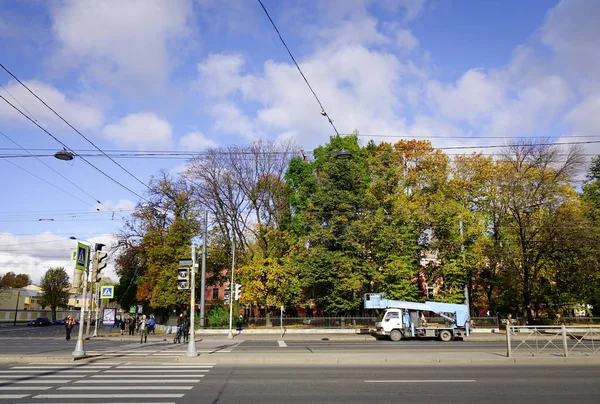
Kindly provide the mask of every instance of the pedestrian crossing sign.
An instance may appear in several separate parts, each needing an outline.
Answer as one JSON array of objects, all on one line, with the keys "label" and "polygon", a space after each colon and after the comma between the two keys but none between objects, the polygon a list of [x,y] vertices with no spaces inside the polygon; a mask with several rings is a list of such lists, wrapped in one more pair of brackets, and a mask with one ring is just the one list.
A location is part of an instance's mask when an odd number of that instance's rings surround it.
[{"label": "pedestrian crossing sign", "polygon": [[101,289],[101,293],[100,298],[103,299],[110,299],[114,298],[114,286],[102,286]]},{"label": "pedestrian crossing sign", "polygon": [[89,257],[89,246],[86,245],[81,243],[78,243],[77,248],[75,264],[76,269],[84,271],[87,270],[87,266]]}]

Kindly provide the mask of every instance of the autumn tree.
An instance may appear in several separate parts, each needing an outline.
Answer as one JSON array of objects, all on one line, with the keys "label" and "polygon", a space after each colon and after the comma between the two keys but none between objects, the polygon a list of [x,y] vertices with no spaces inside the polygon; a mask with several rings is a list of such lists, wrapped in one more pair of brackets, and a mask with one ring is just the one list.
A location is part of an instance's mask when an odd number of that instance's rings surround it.
[{"label": "autumn tree", "polygon": [[29,274],[16,274],[13,272],[8,272],[5,274],[0,276],[0,288],[22,288],[31,284],[31,280]]},{"label": "autumn tree", "polygon": [[52,319],[56,321],[56,309],[59,307],[67,308],[68,304],[70,283],[68,274],[63,267],[49,268],[42,278],[40,286],[41,290],[41,296],[39,302],[42,307],[50,307],[52,314]]}]

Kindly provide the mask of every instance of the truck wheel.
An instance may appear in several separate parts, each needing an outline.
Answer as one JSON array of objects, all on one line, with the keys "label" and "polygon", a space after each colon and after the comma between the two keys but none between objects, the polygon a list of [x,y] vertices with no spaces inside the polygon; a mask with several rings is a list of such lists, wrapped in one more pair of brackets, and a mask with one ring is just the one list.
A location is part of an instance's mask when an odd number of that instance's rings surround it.
[{"label": "truck wheel", "polygon": [[450,331],[446,330],[442,330],[439,334],[439,337],[441,341],[446,342],[450,341],[452,338],[452,334]]},{"label": "truck wheel", "polygon": [[390,339],[395,342],[399,341],[402,339],[402,335],[400,331],[398,330],[392,330],[390,333]]}]

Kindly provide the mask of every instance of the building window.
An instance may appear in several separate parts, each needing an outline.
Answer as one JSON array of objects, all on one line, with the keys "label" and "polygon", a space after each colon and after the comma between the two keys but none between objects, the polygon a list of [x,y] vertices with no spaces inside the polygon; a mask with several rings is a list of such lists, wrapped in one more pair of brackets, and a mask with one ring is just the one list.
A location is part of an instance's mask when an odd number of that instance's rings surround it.
[{"label": "building window", "polygon": [[217,288],[213,288],[212,291],[212,299],[218,299],[219,295],[219,289]]}]

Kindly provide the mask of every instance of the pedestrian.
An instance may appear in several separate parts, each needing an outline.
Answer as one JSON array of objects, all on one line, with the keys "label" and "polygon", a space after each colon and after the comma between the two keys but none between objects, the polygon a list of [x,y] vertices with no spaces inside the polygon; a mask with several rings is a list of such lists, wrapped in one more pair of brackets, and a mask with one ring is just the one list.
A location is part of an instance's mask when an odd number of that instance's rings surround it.
[{"label": "pedestrian", "polygon": [[139,327],[140,333],[141,338],[140,343],[147,343],[148,327],[146,316],[147,315],[142,315],[141,320],[140,318],[140,323]]},{"label": "pedestrian", "polygon": [[132,336],[134,335],[135,329],[135,320],[132,318],[130,317],[126,320],[128,321],[129,335]]},{"label": "pedestrian", "polygon": [[68,342],[71,338],[71,332],[73,327],[75,323],[75,320],[72,319],[70,315],[69,314],[65,320],[66,335],[66,339]]},{"label": "pedestrian", "polygon": [[148,322],[148,334],[153,333],[151,334],[155,334],[154,330],[155,328],[155,318],[153,314],[150,314]]},{"label": "pedestrian", "polygon": [[125,322],[123,318],[121,317],[119,326],[120,330],[120,334],[123,335],[124,335],[125,327]]}]

